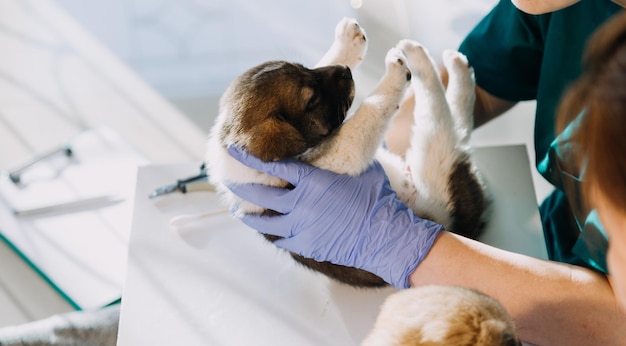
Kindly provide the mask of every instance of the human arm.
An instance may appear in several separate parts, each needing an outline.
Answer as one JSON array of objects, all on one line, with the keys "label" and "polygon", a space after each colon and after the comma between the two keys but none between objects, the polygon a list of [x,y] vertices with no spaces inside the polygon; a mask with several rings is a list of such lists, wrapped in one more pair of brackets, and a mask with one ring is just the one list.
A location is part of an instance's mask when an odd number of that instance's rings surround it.
[{"label": "human arm", "polygon": [[[538,345],[617,345],[626,343],[626,314],[618,309],[613,292],[605,277],[589,270],[565,264],[541,260],[501,250],[442,230],[417,268],[409,270],[408,283],[412,286],[432,284],[458,285],[477,289],[498,299],[513,316],[523,339]],[[343,210],[356,215],[362,214],[361,208],[368,208],[368,203],[351,205],[346,202],[353,193],[351,186],[338,184],[336,180],[343,177],[329,172],[325,180],[317,180],[316,176],[303,174],[297,183],[322,192],[316,191],[299,195],[297,200],[289,201],[290,207],[305,211],[316,220],[336,220],[331,216],[317,214],[317,206],[332,205],[337,202],[344,206]],[[401,266],[404,251],[376,251],[402,244],[403,239],[395,238],[385,243],[368,243],[372,261],[394,262]],[[368,237],[368,233],[359,228],[348,228],[340,221],[327,223],[330,233],[342,234],[358,241]],[[335,248],[340,252],[350,253],[354,247],[342,243],[340,238],[325,243],[316,243],[321,246]],[[249,224],[262,232],[281,227],[281,218],[275,218],[267,223]],[[271,163],[261,167],[267,174],[269,169],[299,170],[302,164],[284,165]],[[271,198],[266,189],[256,186],[246,185],[253,190],[258,190],[265,199]],[[291,224],[286,228],[298,231],[302,224]],[[237,157],[245,164],[249,164],[249,157]],[[282,172],[281,175],[299,174]],[[329,212],[341,208],[329,208]],[[408,268],[399,268],[402,273]],[[353,179],[365,179],[361,176]],[[401,226],[400,231],[406,230]]]},{"label": "human arm", "polygon": [[476,96],[474,108],[474,128],[480,127],[490,121],[503,114],[517,104],[516,102],[508,101],[493,95],[476,85]]},{"label": "human arm", "polygon": [[617,306],[615,295],[605,275],[584,268],[562,263],[547,261],[506,251],[447,232],[442,232],[429,253],[424,260],[409,277],[410,286],[418,286],[430,284],[457,285],[477,289],[499,300],[514,318],[518,330],[523,340],[538,345],[626,345],[626,313]]}]

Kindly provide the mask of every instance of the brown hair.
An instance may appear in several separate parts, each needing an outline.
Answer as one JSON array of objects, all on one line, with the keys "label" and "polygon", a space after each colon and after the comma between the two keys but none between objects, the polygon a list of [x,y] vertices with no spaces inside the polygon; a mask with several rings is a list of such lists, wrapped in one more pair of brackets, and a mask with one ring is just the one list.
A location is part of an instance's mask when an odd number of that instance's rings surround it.
[{"label": "brown hair", "polygon": [[578,168],[585,166],[585,180],[590,183],[583,186],[583,195],[588,204],[591,196],[590,188],[597,187],[610,203],[626,212],[626,12],[617,14],[597,30],[588,41],[583,58],[583,75],[569,88],[562,101],[558,110],[557,129],[561,132],[584,111],[580,119],[581,125],[572,139],[581,145],[582,150],[576,154]]}]

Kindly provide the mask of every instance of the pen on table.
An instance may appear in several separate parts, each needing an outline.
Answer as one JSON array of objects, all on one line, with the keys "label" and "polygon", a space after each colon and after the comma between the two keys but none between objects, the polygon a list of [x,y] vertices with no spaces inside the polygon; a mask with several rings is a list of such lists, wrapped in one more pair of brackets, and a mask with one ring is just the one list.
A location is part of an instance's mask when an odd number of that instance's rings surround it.
[{"label": "pen on table", "polygon": [[208,181],[208,175],[204,164],[202,164],[200,168],[200,173],[196,175],[184,179],[180,179],[173,183],[159,187],[152,192],[149,196],[150,199],[169,194],[177,191],[182,193],[186,193],[196,191],[215,191],[215,187]]},{"label": "pen on table", "polygon": [[125,198],[121,196],[111,195],[104,195],[100,196],[79,199],[71,201],[25,209],[14,209],[13,212],[16,217],[25,217],[36,216],[44,214],[55,214],[90,210],[102,208],[116,204],[125,200]]}]

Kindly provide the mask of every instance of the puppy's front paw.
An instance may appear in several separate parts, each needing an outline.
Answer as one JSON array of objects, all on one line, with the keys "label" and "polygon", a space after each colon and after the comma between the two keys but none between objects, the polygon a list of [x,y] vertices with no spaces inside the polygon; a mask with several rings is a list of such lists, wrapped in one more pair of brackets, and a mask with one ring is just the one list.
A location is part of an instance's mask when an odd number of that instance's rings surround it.
[{"label": "puppy's front paw", "polygon": [[345,17],[337,25],[335,31],[335,40],[343,46],[347,53],[351,53],[354,57],[362,60],[366,52],[368,43],[365,31],[358,23],[355,19]]},{"label": "puppy's front paw", "polygon": [[354,18],[344,18],[338,22],[335,28],[335,41],[331,50],[331,52],[337,55],[332,58],[332,63],[346,64],[353,69],[362,61],[367,51],[367,37],[364,30]]},{"label": "puppy's front paw", "polygon": [[316,65],[316,67],[326,66],[338,64],[346,65],[354,70],[363,59],[367,50],[368,42],[364,29],[358,23],[355,19],[349,18],[343,18],[337,25],[335,29],[335,38],[331,47]]},{"label": "puppy's front paw", "polygon": [[403,83],[405,83],[411,79],[411,73],[407,65],[407,58],[401,50],[397,48],[393,48],[388,51],[385,60],[386,70],[387,75],[394,76],[399,79]]}]

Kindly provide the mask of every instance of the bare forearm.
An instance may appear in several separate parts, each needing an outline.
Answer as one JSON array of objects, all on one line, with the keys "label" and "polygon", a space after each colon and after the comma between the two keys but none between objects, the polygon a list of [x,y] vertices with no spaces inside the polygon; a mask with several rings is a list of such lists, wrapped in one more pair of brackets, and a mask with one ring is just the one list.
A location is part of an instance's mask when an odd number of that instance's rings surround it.
[{"label": "bare forearm", "polygon": [[476,98],[474,110],[474,127],[476,128],[481,126],[504,113],[516,105],[516,102],[507,101],[496,97],[490,94],[483,89],[477,86],[476,89]]},{"label": "bare forearm", "polygon": [[412,286],[431,284],[459,285],[476,289],[492,296],[500,301],[514,317],[521,336],[526,341],[540,345],[626,345],[626,314],[617,307],[613,293],[606,277],[580,267],[546,261],[508,252],[474,241],[444,232],[438,239],[426,258],[409,278]]}]

